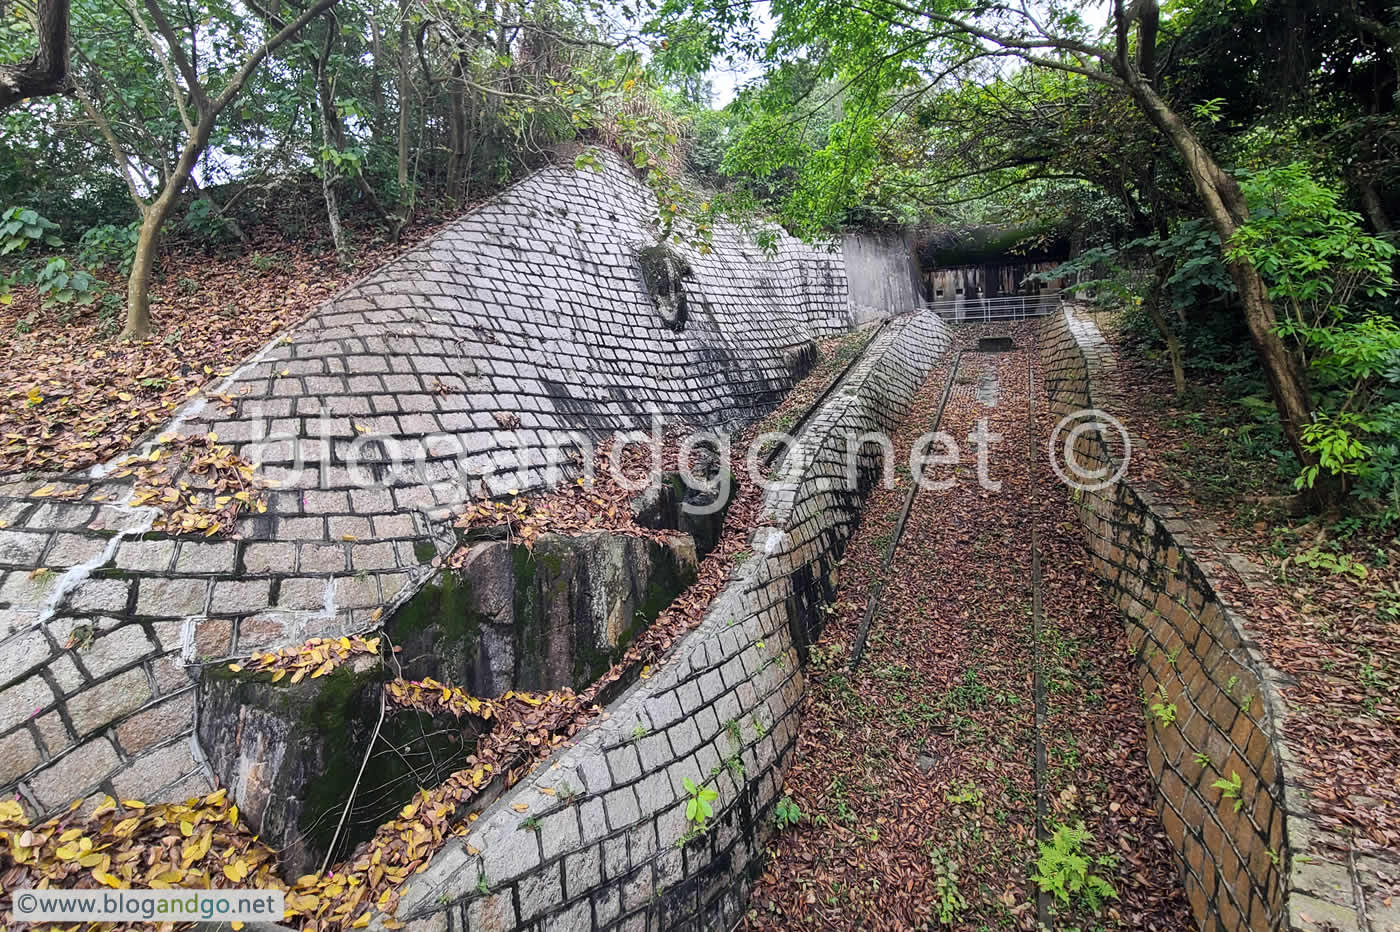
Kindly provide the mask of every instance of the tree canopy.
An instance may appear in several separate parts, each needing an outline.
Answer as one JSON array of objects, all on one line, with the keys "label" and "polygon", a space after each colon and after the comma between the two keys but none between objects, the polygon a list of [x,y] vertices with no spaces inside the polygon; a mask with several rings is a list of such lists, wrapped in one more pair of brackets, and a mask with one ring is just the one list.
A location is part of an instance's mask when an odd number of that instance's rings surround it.
[{"label": "tree canopy", "polygon": [[[964,0],[776,0],[763,6],[726,0],[480,0],[123,0],[119,3],[19,1],[5,21],[0,83],[29,98],[0,111],[0,182],[9,284],[36,283],[51,302],[93,302],[106,267],[129,278],[121,309],[128,337],[157,332],[148,289],[170,238],[238,244],[252,225],[287,221],[285,204],[313,205],[343,263],[357,238],[394,239],[413,218],[451,213],[552,157],[589,159],[576,143],[614,145],[633,161],[657,194],[657,235],[685,237],[705,249],[713,217],[770,218],[809,239],[852,228],[1008,231],[1012,255],[1067,241],[1075,254],[1068,270],[1149,319],[1185,392],[1196,329],[1225,327],[1246,340],[1304,484],[1331,498],[1354,486],[1385,486],[1366,466],[1392,446],[1394,284],[1391,217],[1400,203],[1400,148],[1396,128],[1400,18],[1380,0],[1196,0],[988,5]],[[711,69],[724,60],[753,61],[762,71],[723,107],[712,106]],[[17,91],[16,74],[49,74]]]}]

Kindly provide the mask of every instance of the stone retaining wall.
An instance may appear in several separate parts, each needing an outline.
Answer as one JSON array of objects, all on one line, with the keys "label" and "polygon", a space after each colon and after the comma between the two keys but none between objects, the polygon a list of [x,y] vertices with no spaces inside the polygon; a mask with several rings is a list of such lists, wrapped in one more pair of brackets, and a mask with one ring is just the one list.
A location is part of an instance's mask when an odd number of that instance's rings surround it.
[{"label": "stone retaining wall", "polygon": [[[433,930],[730,928],[741,914],[798,731],[797,706],[805,687],[800,664],[819,625],[819,605],[834,592],[837,561],[858,517],[862,494],[845,481],[849,441],[868,431],[893,431],[920,383],[949,342],[947,328],[935,315],[923,314],[894,322],[874,343],[807,428],[768,492],[752,551],[698,627],[681,641],[658,671],[616,701],[608,714],[485,812],[465,838],[451,841],[424,872],[409,879],[396,916],[416,932]],[[714,817],[707,831],[687,842],[685,778],[718,790]],[[862,474],[872,477],[880,464],[866,459]]]},{"label": "stone retaining wall", "polygon": [[[1096,572],[1110,584],[1117,604],[1127,616],[1129,641],[1139,656],[1148,732],[1148,763],[1158,790],[1158,813],[1182,865],[1186,894],[1201,928],[1229,932],[1243,929],[1360,930],[1348,868],[1307,855],[1308,840],[1323,830],[1309,816],[1297,779],[1301,770],[1282,738],[1286,707],[1280,690],[1287,678],[1271,668],[1248,633],[1248,623],[1219,597],[1224,558],[1190,542],[1185,516],[1128,479],[1103,490],[1074,493]],[[1045,319],[1041,333],[1045,385],[1053,418],[1098,405],[1113,409],[1095,382],[1112,363],[1112,354],[1094,324],[1067,311]],[[1118,460],[1096,431],[1079,436],[1075,454],[1084,465],[1116,467]],[[1239,788],[1222,789],[1216,782],[1237,776]]]},{"label": "stone retaining wall", "polygon": [[363,633],[409,598],[433,572],[428,562],[455,542],[445,519],[471,494],[538,487],[572,447],[616,430],[648,429],[654,416],[719,426],[737,424],[770,410],[810,364],[812,340],[849,329],[851,316],[841,255],[779,235],[772,256],[734,227],[716,229],[713,253],[676,248],[688,305],[684,321],[665,316],[646,286],[638,254],[653,240],[654,197],[619,158],[607,154],[601,172],[554,166],[533,175],[343,292],[265,347],[222,383],[178,413],[168,429],[185,433],[212,431],[279,485],[268,493],[268,512],[241,520],[238,540],[178,539],[148,533],[153,509],[129,506],[131,483],[105,472],[0,482],[0,793],[17,796],[35,813],[52,812],[85,797],[181,799],[207,789],[209,772],[191,735],[196,712],[191,687],[200,665],[321,636]]}]

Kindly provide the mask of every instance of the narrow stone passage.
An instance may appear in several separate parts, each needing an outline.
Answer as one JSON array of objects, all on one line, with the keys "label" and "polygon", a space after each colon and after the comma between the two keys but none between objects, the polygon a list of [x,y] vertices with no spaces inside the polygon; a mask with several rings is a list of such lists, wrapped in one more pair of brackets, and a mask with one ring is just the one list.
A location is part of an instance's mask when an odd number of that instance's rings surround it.
[{"label": "narrow stone passage", "polygon": [[[1049,896],[1053,926],[1064,928],[1186,929],[1193,927],[1154,811],[1144,755],[1144,704],[1119,616],[1099,591],[1068,507],[1070,492],[1056,479],[1044,454],[1049,427],[1039,384],[1034,327],[967,329],[921,388],[911,415],[895,439],[895,485],[875,490],[844,560],[836,610],[814,651],[797,755],[784,788],[804,815],[796,826],[778,832],[750,905],[749,927],[759,929],[1037,928],[1035,668],[1040,663],[1043,695],[1045,835],[1059,838],[1054,849],[1084,866],[1080,889]],[[958,444],[959,462],[929,467],[928,483],[916,495],[859,663],[851,672],[848,657],[911,480],[909,449],[931,425],[949,378],[952,389],[940,427]],[[1044,613],[1039,645],[1032,615],[1032,531],[1038,539]],[[977,352],[978,338],[1009,331],[1016,343],[1010,352]]]}]

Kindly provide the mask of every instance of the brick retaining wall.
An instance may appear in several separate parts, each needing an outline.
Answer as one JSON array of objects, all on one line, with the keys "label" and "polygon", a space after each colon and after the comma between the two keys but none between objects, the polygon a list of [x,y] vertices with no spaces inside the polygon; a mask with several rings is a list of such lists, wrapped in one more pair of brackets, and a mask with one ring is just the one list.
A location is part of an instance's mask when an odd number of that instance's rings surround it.
[{"label": "brick retaining wall", "polygon": [[[732,426],[770,410],[801,374],[813,340],[847,330],[850,316],[842,255],[778,235],[771,257],[735,227],[719,227],[709,255],[677,247],[690,268],[688,317],[682,329],[658,313],[643,281],[638,249],[653,241],[654,197],[620,159],[606,154],[601,172],[553,166],[531,176],[341,293],[266,346],[220,385],[179,412],[169,428],[186,433],[212,431],[281,485],[268,493],[268,513],[241,520],[237,541],[148,535],[153,509],[128,507],[130,481],[95,472],[56,478],[7,477],[0,485],[0,791],[40,814],[104,794],[164,802],[208,790],[208,771],[193,740],[192,680],[200,665],[321,636],[357,633],[373,628],[432,574],[427,560],[454,544],[445,518],[470,494],[542,485],[552,438],[573,432],[595,439],[614,430],[648,429],[653,416]],[[357,445],[371,464],[358,478],[347,459]],[[403,467],[392,471],[379,462],[391,447],[401,452]],[[314,465],[296,477],[287,470],[299,454]]]},{"label": "brick retaining wall", "polygon": [[[1324,831],[1308,811],[1298,778],[1302,770],[1283,738],[1286,707],[1281,690],[1288,680],[1269,666],[1243,619],[1218,595],[1225,556],[1190,542],[1185,515],[1127,479],[1101,491],[1074,493],[1096,572],[1107,581],[1127,618],[1129,642],[1139,656],[1148,731],[1148,763],[1158,790],[1158,812],[1182,867],[1187,896],[1201,929],[1228,931],[1278,929],[1363,931],[1348,865],[1331,863],[1311,853],[1308,841]],[[1094,324],[1067,311],[1046,318],[1041,331],[1041,352],[1051,412],[1056,419],[1072,411],[1112,405],[1100,388],[1113,356]],[[1117,466],[1117,461],[1096,431],[1079,436],[1075,454],[1085,466]],[[1239,791],[1223,791],[1214,784],[1239,774]]]},{"label": "brick retaining wall", "polygon": [[[932,314],[899,320],[880,336],[811,423],[768,492],[752,551],[698,627],[681,641],[659,671],[618,700],[602,720],[487,810],[467,837],[450,842],[423,873],[409,879],[396,916],[416,932],[443,930],[728,929],[741,915],[798,731],[798,702],[805,690],[800,661],[818,626],[818,605],[833,592],[837,561],[857,519],[862,497],[845,482],[847,441],[868,431],[891,432],[907,410],[915,390],[949,342],[947,327]],[[711,829],[687,844],[681,841],[686,834],[684,778],[707,782],[719,792]],[[527,818],[537,819],[539,832],[520,829]]]}]

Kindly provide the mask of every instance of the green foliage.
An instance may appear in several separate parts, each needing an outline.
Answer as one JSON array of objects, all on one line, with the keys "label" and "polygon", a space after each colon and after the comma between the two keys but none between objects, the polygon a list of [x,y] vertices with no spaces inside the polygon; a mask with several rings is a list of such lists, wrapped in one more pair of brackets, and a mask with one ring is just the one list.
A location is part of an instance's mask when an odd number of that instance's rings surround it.
[{"label": "green foliage", "polygon": [[1397,249],[1382,238],[1366,234],[1360,215],[1341,207],[1341,193],[1319,182],[1306,164],[1297,162],[1241,174],[1241,185],[1251,208],[1251,217],[1240,227],[1226,254],[1232,259],[1243,258],[1251,262],[1268,283],[1271,298],[1292,317],[1292,327],[1282,332],[1302,336],[1308,328],[1332,323],[1344,316],[1353,299],[1374,299],[1388,293],[1395,284],[1390,267]]},{"label": "green foliage", "polygon": [[717,791],[703,784],[696,784],[688,776],[682,779],[684,788],[689,797],[686,804],[685,815],[695,830],[703,831],[714,812],[712,802],[719,797]]},{"label": "green foliage", "polygon": [[1051,893],[1063,905],[1082,904],[1094,911],[1098,910],[1106,899],[1117,898],[1117,891],[1108,880],[1092,872],[1091,867],[1103,865],[1103,858],[1093,862],[1083,849],[1094,841],[1082,822],[1076,826],[1058,825],[1053,829],[1051,843],[1039,843],[1040,853],[1032,877],[1042,891]]},{"label": "green foliage", "polygon": [[182,224],[202,240],[213,243],[227,242],[233,238],[228,226],[213,201],[208,198],[201,197],[190,203]]},{"label": "green foliage", "polygon": [[124,227],[113,224],[106,224],[89,228],[79,239],[77,257],[79,263],[89,268],[107,266],[117,269],[123,276],[130,272],[139,235],[140,223],[134,222]]},{"label": "green foliage", "polygon": [[32,245],[47,245],[53,247],[60,247],[63,243],[57,234],[59,227],[30,208],[10,207],[0,214],[0,256],[27,249]]},{"label": "green foliage", "polygon": [[1367,567],[1346,553],[1333,553],[1318,546],[1295,554],[1291,559],[1295,564],[1311,568],[1324,570],[1333,575],[1350,575],[1363,580],[1370,574]]},{"label": "green foliage", "polygon": [[1177,709],[1174,703],[1169,703],[1162,701],[1158,701],[1151,704],[1150,711],[1162,727],[1168,727],[1175,723],[1177,713]]},{"label": "green foliage", "polygon": [[1214,781],[1210,786],[1221,791],[1222,798],[1234,800],[1234,811],[1238,812],[1243,808],[1242,789],[1242,780],[1237,771],[1232,771],[1228,779],[1222,777]]},{"label": "green foliage", "polygon": [[773,817],[776,827],[780,830],[797,825],[803,817],[801,810],[789,796],[784,796],[775,805]]},{"label": "green foliage", "polygon": [[945,800],[953,805],[968,804],[974,807],[981,806],[984,798],[982,792],[976,785],[969,782],[963,782],[954,786],[951,793],[945,794]]},{"label": "green foliage", "polygon": [[38,270],[36,281],[43,307],[47,308],[57,304],[86,306],[92,304],[103,284],[85,271],[73,268],[67,260],[57,257],[51,259]]},{"label": "green foliage", "polygon": [[[687,243],[703,254],[711,252],[715,209],[708,196],[695,188],[684,178],[681,139],[684,129],[683,121],[668,107],[661,92],[643,77],[614,75],[609,64],[597,70],[584,69],[570,82],[553,82],[558,101],[571,124],[580,131],[593,131],[622,151],[651,190],[657,203],[653,226],[658,244],[670,240]],[[586,150],[575,159],[576,168],[602,168],[598,154]]]},{"label": "green foliage", "polygon": [[960,892],[958,885],[958,875],[953,863],[941,848],[932,848],[929,853],[934,876],[935,892],[937,897],[936,906],[938,921],[944,925],[953,925],[967,908],[967,902]]}]

